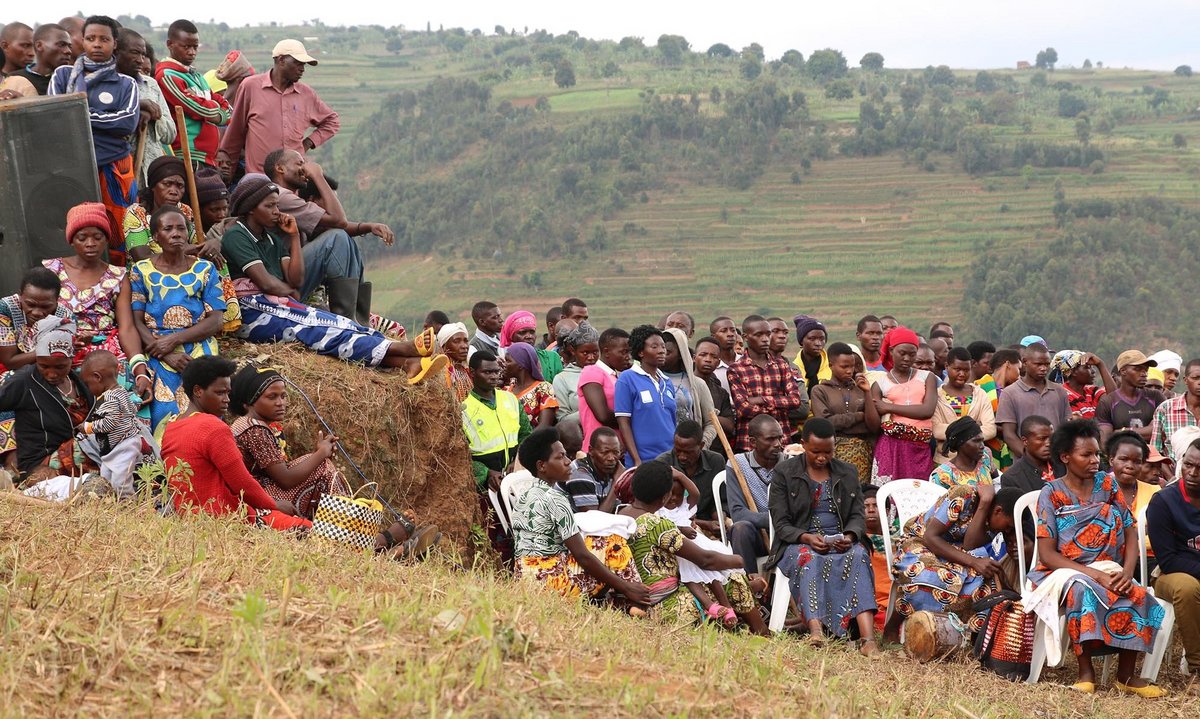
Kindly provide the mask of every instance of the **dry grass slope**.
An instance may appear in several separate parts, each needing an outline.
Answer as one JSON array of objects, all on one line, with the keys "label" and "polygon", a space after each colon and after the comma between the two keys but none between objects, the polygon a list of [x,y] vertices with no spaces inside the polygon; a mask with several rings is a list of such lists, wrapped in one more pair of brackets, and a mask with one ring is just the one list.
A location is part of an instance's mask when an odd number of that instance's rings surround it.
[{"label": "dry grass slope", "polygon": [[488,717],[562,716],[1067,717],[1194,716],[1194,700],[1179,696],[1150,704],[1105,692],[1086,698],[1055,684],[1056,674],[1036,687],[1014,685],[960,662],[919,666],[895,651],[872,663],[839,646],[816,651],[789,638],[760,640],[709,629],[669,629],[599,609],[570,605],[535,588],[482,571],[462,573],[440,558],[420,566],[405,566],[350,554],[327,545],[208,517],[162,519],[144,507],[119,506],[106,502],[71,507],[19,508],[0,500],[0,716],[196,717],[453,716]]}]

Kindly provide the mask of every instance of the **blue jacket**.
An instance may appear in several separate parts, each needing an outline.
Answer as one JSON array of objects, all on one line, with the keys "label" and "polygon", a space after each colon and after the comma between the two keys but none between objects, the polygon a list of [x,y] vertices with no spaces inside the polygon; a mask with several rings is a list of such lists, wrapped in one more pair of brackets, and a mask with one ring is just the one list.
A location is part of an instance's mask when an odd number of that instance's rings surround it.
[{"label": "blue jacket", "polygon": [[[137,131],[140,114],[138,85],[135,80],[116,71],[114,62],[98,65],[81,58],[76,63],[82,62],[86,73],[93,76],[86,89],[93,140],[98,168],[128,157],[131,153],[128,138]],[[48,95],[62,95],[70,93],[68,86],[77,65],[66,65],[56,69],[52,76]],[[82,85],[82,77],[77,84]]]},{"label": "blue jacket", "polygon": [[1184,573],[1200,579],[1200,510],[1184,500],[1178,481],[1165,487],[1154,495],[1148,503],[1146,513],[1147,534],[1162,573]]}]

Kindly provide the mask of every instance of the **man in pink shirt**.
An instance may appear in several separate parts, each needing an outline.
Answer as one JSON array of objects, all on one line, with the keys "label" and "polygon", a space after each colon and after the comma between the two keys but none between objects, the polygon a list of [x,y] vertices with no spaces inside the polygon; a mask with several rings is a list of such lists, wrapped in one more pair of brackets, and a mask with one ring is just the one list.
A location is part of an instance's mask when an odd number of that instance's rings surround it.
[{"label": "man in pink shirt", "polygon": [[[274,66],[268,72],[252,76],[242,82],[237,93],[232,116],[221,143],[218,157],[220,166],[225,168],[227,183],[239,159],[244,155],[247,172],[264,172],[263,164],[268,153],[279,148],[291,149],[303,154],[331,139],[341,127],[338,114],[322,101],[311,87],[300,82],[307,65],[317,66],[317,60],[310,56],[302,43],[296,40],[282,40],[273,49]],[[315,128],[309,135],[304,135],[310,128]]]}]

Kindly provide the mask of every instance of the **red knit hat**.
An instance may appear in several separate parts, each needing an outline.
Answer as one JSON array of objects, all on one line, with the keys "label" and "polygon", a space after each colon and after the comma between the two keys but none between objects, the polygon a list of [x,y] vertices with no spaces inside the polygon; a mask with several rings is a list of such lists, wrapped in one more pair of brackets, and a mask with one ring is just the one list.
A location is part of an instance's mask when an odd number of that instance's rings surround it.
[{"label": "red knit hat", "polygon": [[71,208],[67,213],[66,220],[66,240],[70,243],[75,234],[82,229],[89,227],[95,227],[101,230],[110,241],[114,235],[114,229],[112,220],[103,204],[98,202],[85,202]]}]

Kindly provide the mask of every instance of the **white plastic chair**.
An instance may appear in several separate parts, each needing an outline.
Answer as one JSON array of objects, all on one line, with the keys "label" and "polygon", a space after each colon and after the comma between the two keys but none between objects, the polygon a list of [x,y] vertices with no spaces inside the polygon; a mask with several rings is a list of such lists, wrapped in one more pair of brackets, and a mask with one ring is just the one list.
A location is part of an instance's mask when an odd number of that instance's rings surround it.
[{"label": "white plastic chair", "polygon": [[501,520],[507,531],[512,525],[513,512],[517,499],[538,480],[527,470],[522,469],[509,474],[502,479],[500,491],[500,498],[503,504],[504,514],[509,518],[507,523]]},{"label": "white plastic chair", "polygon": [[[890,572],[896,558],[887,510],[887,503],[890,498],[896,507],[901,531],[909,519],[928,510],[940,497],[946,493],[946,489],[926,480],[920,479],[895,479],[880,486],[876,498],[878,510],[882,524],[885,558]],[[884,622],[889,621],[893,613],[899,588],[897,583],[893,580]],[[901,627],[901,638],[903,638],[903,627]]]},{"label": "white plastic chair", "polygon": [[[1039,617],[1035,621],[1030,671],[1026,683],[1035,684],[1039,681],[1041,672],[1046,664],[1047,649],[1042,639],[1045,633],[1043,621]],[[1014,507],[1015,531],[1023,533],[1024,516],[1027,512],[1036,527],[1037,520],[1037,503],[1040,496],[1040,489],[1022,495]],[[1028,585],[1028,570],[1037,565],[1038,543],[1035,536],[1030,558],[1026,561],[1023,541],[1017,543],[1017,549],[1019,585],[1022,593],[1032,589]],[[1066,616],[1060,604],[1058,623],[1058,631],[1061,641],[1059,654],[1060,660],[1054,667],[1062,666],[1068,653],[1070,640],[1066,630]],[[1106,680],[1110,665],[1107,660],[1103,663],[1102,674],[1102,684]]]},{"label": "white plastic chair", "polygon": [[[782,630],[785,623],[787,611],[789,606],[790,594],[789,580],[777,566],[774,570],[774,575],[768,628],[773,633],[778,633]],[[775,535],[774,522],[769,520],[769,543],[773,547]],[[765,563],[765,559],[760,561],[760,568]]]},{"label": "white plastic chair", "polygon": [[719,526],[720,536],[721,541],[727,546],[731,546],[726,529],[724,508],[721,501],[721,491],[724,487],[726,480],[726,472],[723,470],[714,475],[712,482],[712,489]]},{"label": "white plastic chair", "polygon": [[490,503],[504,532],[511,535],[509,520],[501,499],[497,492],[489,488],[487,491]]},{"label": "white plastic chair", "polygon": [[[1169,602],[1159,600],[1164,612],[1162,624],[1156,636],[1155,642],[1150,653],[1144,658],[1141,677],[1151,682],[1156,681],[1160,668],[1170,647],[1175,617],[1173,605]],[[1147,590],[1152,596],[1156,596],[1149,584],[1148,563],[1148,548],[1146,522],[1146,505],[1138,509],[1136,517],[1137,540],[1139,549],[1140,577]],[[1182,666],[1186,675],[1186,656]]]}]

